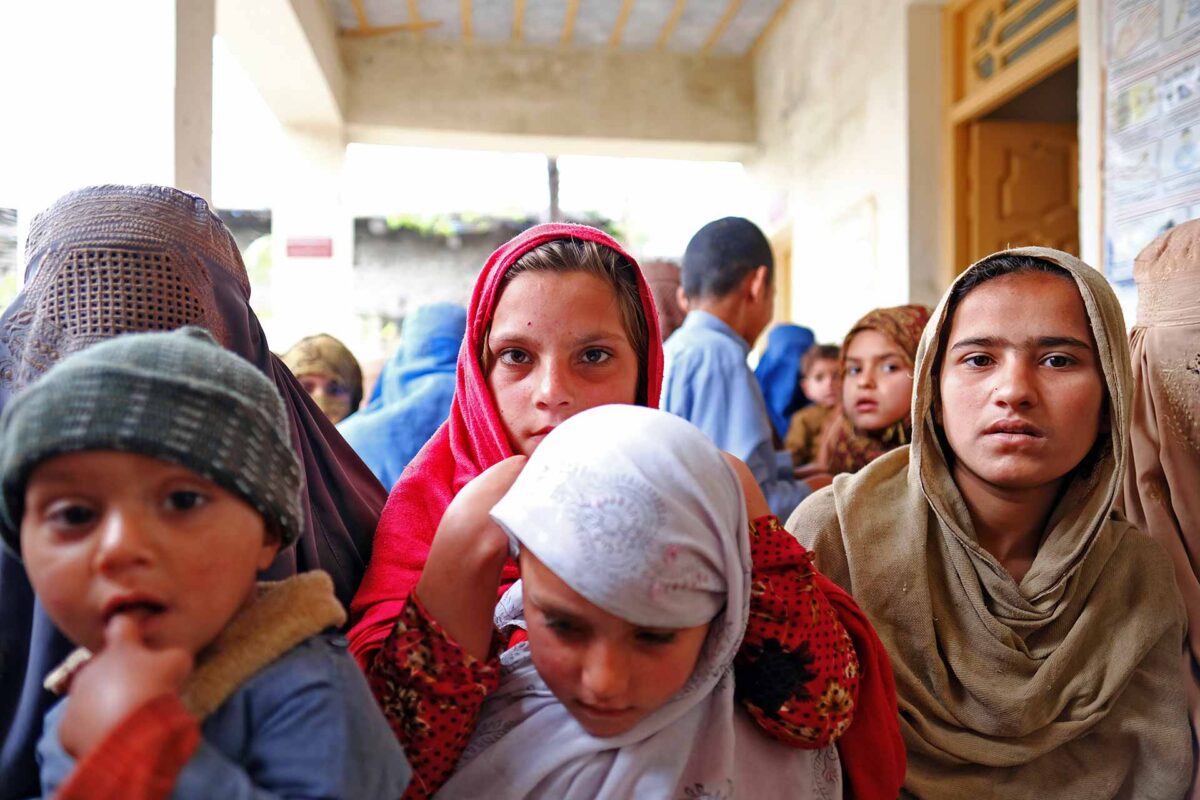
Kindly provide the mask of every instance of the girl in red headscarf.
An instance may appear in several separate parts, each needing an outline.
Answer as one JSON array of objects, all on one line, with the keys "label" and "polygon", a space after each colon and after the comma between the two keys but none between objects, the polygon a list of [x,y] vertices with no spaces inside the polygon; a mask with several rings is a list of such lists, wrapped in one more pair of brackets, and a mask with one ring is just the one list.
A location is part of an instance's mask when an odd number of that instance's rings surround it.
[{"label": "girl in red headscarf", "polygon": [[[534,227],[502,246],[488,260],[473,291],[450,417],[412,462],[392,490],[377,532],[371,563],[352,607],[351,651],[365,668],[373,689],[415,768],[409,796],[431,795],[450,774],[472,734],[482,699],[499,684],[499,651],[518,641],[457,641],[443,624],[425,587],[441,585],[438,603],[445,603],[447,583],[464,597],[496,587],[496,581],[475,580],[485,557],[498,570],[501,595],[519,576],[515,564],[501,554],[466,551],[445,576],[423,575],[436,532],[443,537],[464,515],[450,504],[466,484],[509,457],[531,454],[550,429],[583,410],[608,403],[658,404],[664,358],[651,293],[636,263],[609,235],[585,226],[552,224]],[[851,599],[813,569],[810,556],[769,514],[754,519],[751,538],[754,567],[751,620],[737,660],[745,707],[767,733],[795,747],[823,747],[841,735],[843,769],[855,797],[895,797],[905,769],[890,668],[876,636]],[[834,667],[861,682],[862,709],[854,696],[836,711],[820,705],[819,675]],[[828,642],[815,653],[799,646],[810,641]],[[871,724],[849,726],[851,713]]]}]

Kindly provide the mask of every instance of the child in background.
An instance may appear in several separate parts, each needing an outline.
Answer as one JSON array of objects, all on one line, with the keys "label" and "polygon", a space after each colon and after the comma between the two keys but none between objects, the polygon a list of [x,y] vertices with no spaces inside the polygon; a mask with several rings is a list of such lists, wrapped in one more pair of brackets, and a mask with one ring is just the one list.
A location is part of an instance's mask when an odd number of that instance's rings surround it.
[{"label": "child in background", "polygon": [[340,422],[359,409],[363,396],[363,378],[361,368],[353,353],[338,339],[327,334],[319,334],[303,338],[282,356],[283,361],[326,417],[335,424]]},{"label": "child in background", "polygon": [[815,333],[806,327],[787,322],[774,325],[767,335],[767,343],[754,370],[755,377],[759,384],[775,436],[777,449],[781,449],[787,435],[792,414],[811,403],[811,399],[803,393],[800,382],[804,354],[815,344]]},{"label": "child in background", "polygon": [[60,798],[250,797],[275,792],[315,797],[395,798],[405,789],[409,768],[342,639],[326,631],[345,622],[327,574],[313,571],[276,584],[256,584],[256,577],[300,532],[302,480],[281,398],[271,382],[250,363],[220,347],[207,332],[191,326],[172,333],[130,334],[95,345],[62,361],[12,400],[0,421],[0,528],[5,544],[23,559],[31,583],[54,623],[82,648],[48,682],[71,693],[48,713],[38,750],[43,794]]},{"label": "child in background", "polygon": [[[772,673],[734,667],[755,596],[770,590],[751,580],[752,549],[788,547],[749,469],[721,453],[695,426],[663,411],[611,404],[581,412],[552,431],[524,465],[521,456],[499,464],[461,492],[447,512],[417,592],[445,611],[438,619],[447,634],[464,643],[494,635],[492,605],[442,602],[459,581],[441,563],[462,565],[474,541],[492,537],[520,552],[521,578],[494,607],[498,630],[525,629],[529,639],[500,656],[499,685],[484,702],[477,727],[455,771],[437,797],[470,798],[502,795],[507,798],[748,797],[842,797],[842,772],[834,742],[851,725],[860,673],[852,644],[806,554],[794,572],[793,594],[779,600],[811,611],[777,628]],[[809,714],[800,725],[810,738],[810,750],[787,746],[757,726],[736,696],[780,690],[780,680],[801,680]]]},{"label": "child in background", "polygon": [[803,392],[812,402],[792,415],[785,440],[785,449],[791,453],[794,467],[800,467],[816,460],[818,446],[826,424],[838,405],[841,393],[840,349],[837,345],[815,344],[806,351],[801,361],[802,376],[800,385]]},{"label": "child in background", "polygon": [[930,315],[928,307],[914,304],[873,310],[858,321],[846,336],[842,349],[842,406],[837,416],[831,420],[821,443],[818,460],[830,474],[855,473],[883,454],[910,442],[912,433],[911,410],[913,387],[913,367],[920,338]]}]

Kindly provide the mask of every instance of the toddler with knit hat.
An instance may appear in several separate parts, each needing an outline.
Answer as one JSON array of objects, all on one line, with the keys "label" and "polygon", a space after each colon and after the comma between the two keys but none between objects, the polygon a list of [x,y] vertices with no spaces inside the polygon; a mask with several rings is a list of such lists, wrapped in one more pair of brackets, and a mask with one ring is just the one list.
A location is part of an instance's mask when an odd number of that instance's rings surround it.
[{"label": "toddler with knit hat", "polygon": [[252,364],[223,349],[199,327],[174,332],[125,335],[94,346],[63,360],[9,403],[0,419],[0,530],[5,544],[22,558],[34,589],[53,621],[81,648],[47,680],[48,688],[70,693],[48,713],[38,751],[43,795],[63,798],[321,797],[396,798],[405,790],[409,766],[336,629],[346,619],[327,575],[314,571],[274,584],[256,583],[256,576],[300,531],[302,478],[278,391]]}]

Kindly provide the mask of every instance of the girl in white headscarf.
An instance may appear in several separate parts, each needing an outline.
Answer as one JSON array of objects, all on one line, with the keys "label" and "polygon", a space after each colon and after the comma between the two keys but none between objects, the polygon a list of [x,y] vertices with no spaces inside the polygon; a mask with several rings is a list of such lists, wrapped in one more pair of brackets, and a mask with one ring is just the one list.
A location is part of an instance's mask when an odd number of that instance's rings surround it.
[{"label": "girl in white headscarf", "polygon": [[798,751],[766,737],[735,701],[734,658],[745,630],[751,597],[749,517],[739,476],[706,437],[689,423],[662,411],[632,406],[604,406],[578,414],[550,433],[490,515],[520,551],[523,578],[502,598],[494,613],[497,629],[526,628],[530,640],[503,653],[499,688],[485,701],[477,728],[457,771],[439,793],[439,797],[480,797],[502,788],[505,797],[770,797],[783,790],[795,797],[841,797],[841,772],[835,747]]}]

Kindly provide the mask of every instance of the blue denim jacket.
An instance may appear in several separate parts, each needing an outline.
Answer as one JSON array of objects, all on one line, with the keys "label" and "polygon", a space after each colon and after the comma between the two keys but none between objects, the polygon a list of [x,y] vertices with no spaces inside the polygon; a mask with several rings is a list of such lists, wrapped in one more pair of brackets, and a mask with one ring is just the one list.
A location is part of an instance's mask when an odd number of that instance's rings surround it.
[{"label": "blue denim jacket", "polygon": [[[248,680],[202,723],[202,742],[181,773],[171,797],[180,800],[216,798],[239,800],[246,798],[332,798],[397,800],[407,786],[411,770],[395,737],[378,708],[361,671],[346,650],[346,640],[335,634],[318,634],[302,642]],[[75,762],[62,748],[57,733],[66,703],[61,701],[47,713],[44,733],[38,747],[43,797],[52,797],[74,769]]]}]

